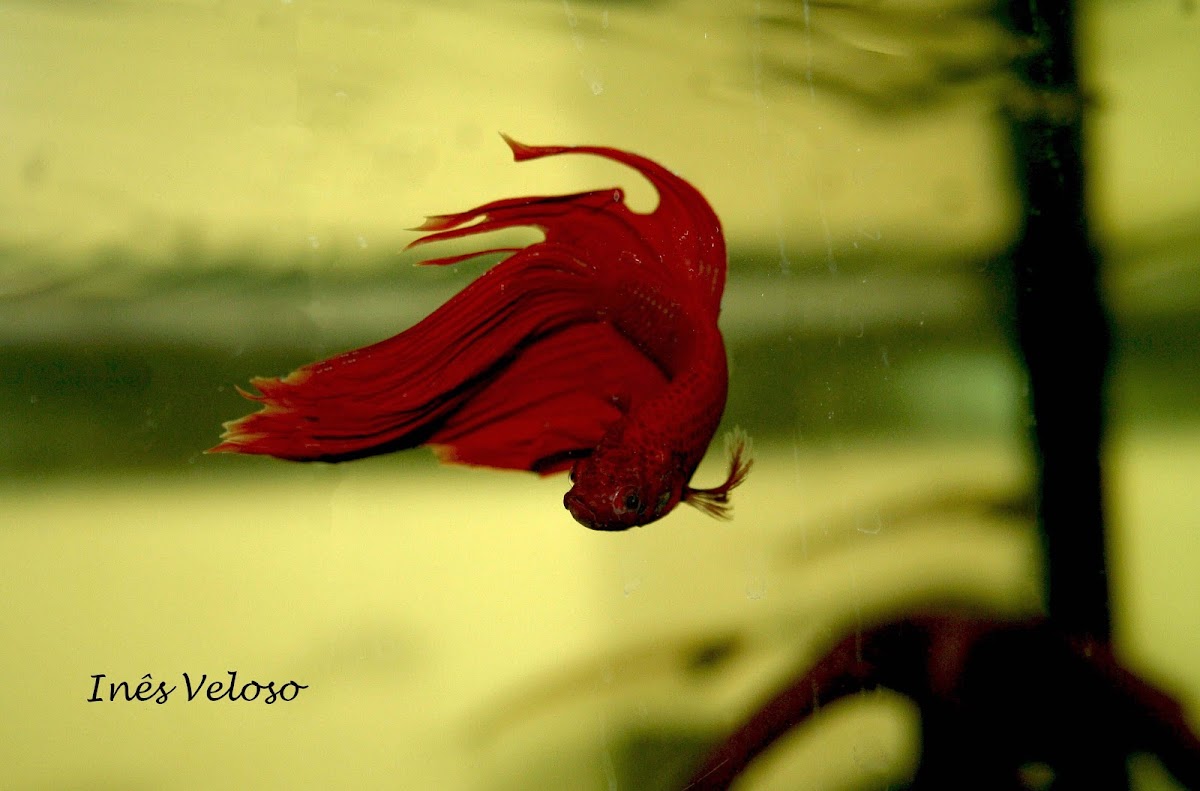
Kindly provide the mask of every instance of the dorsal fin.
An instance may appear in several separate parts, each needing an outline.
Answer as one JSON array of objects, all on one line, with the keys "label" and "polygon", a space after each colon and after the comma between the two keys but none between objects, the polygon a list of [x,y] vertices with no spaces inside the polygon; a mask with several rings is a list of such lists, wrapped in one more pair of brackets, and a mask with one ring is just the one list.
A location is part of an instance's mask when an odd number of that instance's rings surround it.
[{"label": "dorsal fin", "polygon": [[[650,279],[689,302],[717,316],[725,283],[727,256],[720,220],[697,188],[657,163],[639,155],[617,149],[598,146],[531,146],[502,135],[518,162],[569,153],[592,154],[623,164],[637,170],[656,190],[659,200],[655,209],[645,215],[628,209],[621,189],[613,188],[560,196],[530,197],[495,201],[461,213],[433,216],[415,230],[430,232],[409,247],[517,226],[534,226],[543,229],[547,246],[561,244],[589,253],[588,259],[601,255],[614,276]],[[470,256],[454,256],[425,262],[432,264],[454,263]],[[637,272],[623,271],[622,266],[637,264]],[[586,215],[575,210],[587,209]]]}]

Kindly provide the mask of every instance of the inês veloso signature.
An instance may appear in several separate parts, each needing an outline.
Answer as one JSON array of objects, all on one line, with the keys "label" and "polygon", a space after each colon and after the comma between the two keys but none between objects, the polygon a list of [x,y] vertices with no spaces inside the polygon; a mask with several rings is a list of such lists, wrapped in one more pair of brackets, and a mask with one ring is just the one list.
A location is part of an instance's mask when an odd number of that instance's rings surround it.
[{"label": "in\u00eas veloso signature", "polygon": [[[208,674],[193,675],[186,672],[181,674],[186,701],[203,700],[211,701],[248,702],[260,701],[269,705],[279,701],[292,702],[309,686],[290,680],[280,685],[275,681],[262,682],[255,680],[239,683],[236,670],[229,670],[227,680],[209,680]],[[105,683],[106,674],[92,674],[92,691],[86,702],[153,702],[164,705],[179,689],[179,685],[153,679],[152,674],[147,673],[137,682],[122,681]]]}]

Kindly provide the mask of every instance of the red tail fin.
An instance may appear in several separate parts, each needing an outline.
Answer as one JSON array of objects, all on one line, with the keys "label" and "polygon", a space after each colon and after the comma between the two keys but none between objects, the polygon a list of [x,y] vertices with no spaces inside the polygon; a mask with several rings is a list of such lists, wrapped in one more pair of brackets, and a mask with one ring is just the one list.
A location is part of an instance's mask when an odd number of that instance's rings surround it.
[{"label": "red tail fin", "polygon": [[596,308],[589,294],[586,275],[576,263],[559,255],[516,256],[487,272],[417,325],[391,339],[303,367],[283,378],[254,378],[259,395],[245,395],[264,404],[263,410],[227,424],[223,441],[211,451],[265,454],[293,460],[342,460],[422,444],[439,423],[487,383],[488,378],[539,337],[582,321],[594,320]]}]

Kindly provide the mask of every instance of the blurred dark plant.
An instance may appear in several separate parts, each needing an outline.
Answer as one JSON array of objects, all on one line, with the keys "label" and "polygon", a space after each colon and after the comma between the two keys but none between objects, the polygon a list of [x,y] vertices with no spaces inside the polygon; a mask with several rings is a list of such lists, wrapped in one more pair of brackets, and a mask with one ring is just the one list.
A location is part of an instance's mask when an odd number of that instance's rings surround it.
[{"label": "blurred dark plant", "polygon": [[787,731],[814,716],[820,708],[870,689],[885,687],[908,697],[918,706],[922,729],[922,761],[909,787],[923,791],[962,788],[1009,790],[1054,783],[1063,765],[1093,764],[1098,756],[1127,756],[1135,752],[1152,752],[1175,778],[1190,788],[1200,788],[1200,744],[1176,701],[1118,663],[1106,641],[1065,632],[1048,619],[1003,620],[964,613],[934,614],[930,612],[893,621],[844,638],[815,665],[763,705],[712,752],[684,788],[693,791],[727,789],[762,751]]},{"label": "blurred dark plant", "polygon": [[[906,105],[939,95],[961,75],[972,77],[1009,65],[994,57],[974,57],[975,68],[949,69],[936,40],[968,24],[1004,23],[1014,40],[1026,41],[1028,58],[1014,71],[1029,95],[1046,99],[1007,106],[1016,164],[1015,185],[1023,209],[1021,227],[1011,251],[1010,299],[1015,310],[1013,336],[1027,369],[1035,457],[1037,519],[1044,548],[1047,616],[1015,620],[923,609],[844,638],[824,658],[765,703],[711,753],[686,789],[726,789],[765,747],[827,703],[880,685],[906,696],[919,708],[922,736],[920,764],[909,787],[922,789],[1050,787],[1060,791],[1127,788],[1128,758],[1136,752],[1153,752],[1180,783],[1200,789],[1200,744],[1175,700],[1118,663],[1111,645],[1105,526],[1104,446],[1110,328],[1099,285],[1101,261],[1092,239],[1088,212],[1082,92],[1076,66],[1076,16],[1073,2],[1041,6],[1032,0],[1013,0],[1006,8],[970,7],[968,16],[946,24],[950,13],[886,9],[883,4],[803,4],[803,31],[811,36],[815,8],[900,31],[916,47],[909,59],[927,74],[900,93]],[[832,87],[877,110],[887,104],[869,89],[843,84]],[[811,58],[804,79],[830,81]],[[920,17],[921,26],[907,29],[902,21]]]}]

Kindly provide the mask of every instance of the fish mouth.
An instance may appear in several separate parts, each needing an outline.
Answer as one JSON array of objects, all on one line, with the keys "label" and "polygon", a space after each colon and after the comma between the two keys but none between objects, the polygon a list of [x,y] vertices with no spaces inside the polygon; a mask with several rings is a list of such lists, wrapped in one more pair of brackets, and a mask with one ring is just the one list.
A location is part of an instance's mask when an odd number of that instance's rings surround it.
[{"label": "fish mouth", "polygon": [[604,530],[609,529],[600,522],[592,508],[585,502],[581,496],[573,492],[567,492],[564,497],[564,505],[575,520],[585,527],[594,530]]},{"label": "fish mouth", "polygon": [[583,497],[572,490],[564,494],[564,505],[575,520],[588,529],[607,532],[622,532],[638,525],[635,524],[624,523],[611,516],[606,519],[600,517],[592,507],[585,501]]},{"label": "fish mouth", "polygon": [[627,531],[631,526],[615,520],[602,520],[583,499],[574,492],[567,492],[563,497],[563,504],[575,518],[576,522],[592,531],[603,531],[607,533],[617,533],[621,531]]}]

